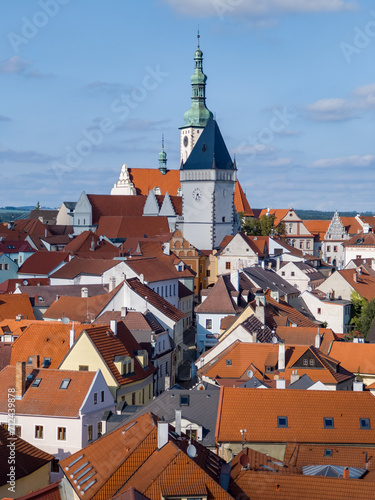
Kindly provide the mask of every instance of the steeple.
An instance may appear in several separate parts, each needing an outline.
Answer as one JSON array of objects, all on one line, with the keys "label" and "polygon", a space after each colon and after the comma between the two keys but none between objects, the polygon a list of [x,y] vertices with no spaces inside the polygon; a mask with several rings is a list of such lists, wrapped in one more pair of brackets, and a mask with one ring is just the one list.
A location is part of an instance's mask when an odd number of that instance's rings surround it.
[{"label": "steeple", "polygon": [[191,77],[192,89],[192,101],[190,109],[184,113],[184,117],[185,125],[179,128],[196,127],[204,128],[208,121],[213,118],[213,114],[206,106],[206,98],[205,94],[207,77],[203,72],[203,53],[200,49],[199,41],[200,37],[199,31],[198,29],[197,40],[197,49],[194,55],[194,72]]},{"label": "steeple", "polygon": [[160,171],[164,176],[167,172],[167,155],[165,151],[164,150],[164,133],[162,136],[162,149],[160,153],[159,154],[159,169]]}]

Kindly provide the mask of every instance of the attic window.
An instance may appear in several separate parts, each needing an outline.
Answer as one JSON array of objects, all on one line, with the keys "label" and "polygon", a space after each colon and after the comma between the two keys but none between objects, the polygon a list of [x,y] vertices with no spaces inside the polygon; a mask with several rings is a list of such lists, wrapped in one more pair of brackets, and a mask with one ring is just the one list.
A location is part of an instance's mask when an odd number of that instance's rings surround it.
[{"label": "attic window", "polygon": [[324,418],[324,428],[327,429],[334,429],[334,419],[332,418]]},{"label": "attic window", "polygon": [[368,418],[360,418],[360,429],[371,429],[370,423],[370,419]]},{"label": "attic window", "polygon": [[32,365],[33,362],[32,357],[33,356],[29,356],[27,360],[27,364],[26,362],[27,365]]},{"label": "attic window", "polygon": [[189,395],[180,395],[180,406],[189,406]]},{"label": "attic window", "polygon": [[63,379],[60,386],[60,389],[67,389],[70,383],[71,379]]},{"label": "attic window", "polygon": [[226,366],[231,366],[232,364],[232,360],[230,359],[226,359]]},{"label": "attic window", "polygon": [[39,302],[43,302],[44,300],[42,296],[38,296],[38,300]]},{"label": "attic window", "polygon": [[34,387],[39,387],[40,383],[42,379],[40,378],[36,378],[32,384],[31,386]]},{"label": "attic window", "polygon": [[315,359],[310,359],[309,362],[310,367],[311,366],[315,366]]},{"label": "attic window", "polygon": [[51,358],[49,358],[45,357],[42,363],[42,367],[44,368],[48,368],[50,366],[51,362]]},{"label": "attic window", "polygon": [[288,420],[286,416],[278,416],[278,427],[284,428],[288,427]]},{"label": "attic window", "polygon": [[333,453],[333,450],[331,449],[325,449],[324,452],[324,457],[332,457]]}]

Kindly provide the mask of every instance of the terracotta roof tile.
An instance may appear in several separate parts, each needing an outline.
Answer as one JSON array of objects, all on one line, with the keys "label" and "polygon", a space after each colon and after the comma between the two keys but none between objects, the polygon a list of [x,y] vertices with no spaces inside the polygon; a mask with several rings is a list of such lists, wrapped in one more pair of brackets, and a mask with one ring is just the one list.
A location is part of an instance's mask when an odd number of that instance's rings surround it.
[{"label": "terracotta roof tile", "polygon": [[223,277],[225,276],[220,276],[214,286],[211,288],[207,297],[202,303],[195,308],[195,312],[201,314],[211,313],[224,314],[236,314],[242,311],[241,307],[237,305],[228,288],[228,280]]},{"label": "terracotta roof tile", "polygon": [[0,297],[0,321],[7,319],[14,319],[20,315],[27,319],[32,320],[36,319],[35,318],[34,314],[28,295],[24,294],[2,294]]},{"label": "terracotta roof tile", "polygon": [[4,466],[8,461],[10,454],[9,445],[13,444],[15,448],[16,459],[15,466],[15,477],[16,481],[29,475],[47,464],[53,460],[54,456],[39,449],[19,437],[14,440],[14,435],[9,432],[2,426],[0,426],[0,463],[3,465],[0,468],[0,486],[6,485],[9,478],[8,474],[10,469]]},{"label": "terracotta roof tile", "polygon": [[355,217],[340,217],[341,220],[343,225],[344,225],[345,229],[349,235],[353,235],[358,233],[362,231],[362,226]]},{"label": "terracotta roof tile", "polygon": [[365,343],[342,342],[333,342],[332,347],[329,354],[340,361],[343,367],[356,373],[357,373],[359,368],[361,374],[375,374],[375,344]]},{"label": "terracotta roof tile", "polygon": [[[28,278],[27,280],[19,279],[10,279],[0,284],[0,294],[5,293],[14,293],[18,285],[22,287],[33,286],[41,286],[49,284],[49,278]],[[27,281],[26,285],[22,284]]]},{"label": "terracotta roof tile", "polygon": [[101,240],[99,236],[90,231],[83,231],[66,245],[63,250],[63,252],[67,252],[82,256],[89,254],[93,258],[98,258],[99,255],[108,258],[114,257],[118,255],[118,250],[116,246],[105,240]]},{"label": "terracotta roof tile", "polygon": [[284,343],[292,345],[304,345],[306,346],[315,345],[315,339],[318,332],[321,338],[321,343],[319,348],[323,353],[328,354],[332,342],[337,341],[337,337],[331,329],[315,327],[301,327],[277,326],[277,335],[282,339]]},{"label": "terracotta roof tile", "polygon": [[108,238],[117,238],[152,237],[165,234],[168,235],[170,234],[169,226],[167,217],[159,216],[134,216],[130,217],[122,216],[102,216],[99,220],[99,224],[95,234],[106,236]]},{"label": "terracotta roof tile", "polygon": [[24,496],[18,497],[18,500],[61,500],[59,485],[60,481],[51,484],[45,487],[32,492]]},{"label": "terracotta roof tile", "polygon": [[[26,390],[21,400],[17,400],[16,405],[16,410],[18,414],[31,415],[39,415],[61,417],[78,417],[80,409],[96,374],[95,372],[91,372],[60,370],[26,368],[26,375],[33,374],[33,379],[26,382]],[[0,412],[7,412],[7,398],[8,388],[13,388],[16,375],[16,367],[9,365],[0,372]],[[71,379],[67,389],[59,389],[63,379]],[[32,387],[32,381],[36,378],[42,378],[38,387]]]},{"label": "terracotta roof tile", "polygon": [[234,198],[234,202],[237,212],[242,213],[247,217],[252,217],[255,215],[254,214],[247,199],[245,194],[238,180],[237,180],[235,188]]},{"label": "terracotta roof tile", "polygon": [[82,274],[87,275],[101,276],[104,272],[118,265],[121,261],[110,259],[87,259],[75,257],[64,265],[64,266],[50,275],[50,278],[69,279],[73,279]]},{"label": "terracotta roof tile", "polygon": [[[50,359],[50,364],[45,368],[57,369],[62,360],[69,350],[70,331],[73,327],[73,324],[64,324],[60,322],[37,321],[29,325],[13,343],[12,353],[10,361],[10,365],[15,365],[17,361],[22,361],[26,362],[30,356],[38,355],[41,367],[45,357]],[[74,328],[76,341],[81,331],[88,326],[75,323]]]},{"label": "terracotta roof tile", "polygon": [[[265,293],[267,305],[266,312],[270,317],[279,316],[285,317],[291,322],[296,324],[296,326],[303,327],[316,327],[317,325],[310,320],[305,316],[286,302],[282,300],[277,301],[271,298],[269,289]],[[271,329],[271,325],[266,322]],[[276,322],[273,326],[277,326]]]},{"label": "terracotta roof tile", "polygon": [[39,251],[31,255],[19,269],[19,274],[43,275],[47,276],[52,273],[55,269],[63,263],[68,261],[69,257],[66,253],[62,252],[55,252]]},{"label": "terracotta roof tile", "polygon": [[148,282],[161,281],[174,279],[175,280],[179,278],[180,276],[178,272],[174,266],[169,266],[165,264],[156,257],[147,257],[143,258],[134,258],[126,260],[126,265],[129,266],[139,277],[142,273],[144,275],[144,279]]},{"label": "terracotta roof tile", "polygon": [[[375,399],[372,394],[364,392],[338,391],[317,391],[266,389],[268,390],[221,388],[222,396],[219,405],[219,416],[216,431],[216,438],[218,442],[242,442],[242,437],[239,429],[251,429],[251,436],[247,439],[252,442],[287,442],[324,444],[329,443],[359,445],[372,445],[375,441],[375,428],[367,429],[360,429],[359,418],[371,418],[375,411]],[[277,416],[288,416],[288,427],[284,428],[278,427]],[[324,418],[334,418],[334,429],[324,428]],[[252,425],[256,421],[260,425]]]},{"label": "terracotta roof tile", "polygon": [[[375,295],[375,277],[367,272],[363,270],[361,274],[357,273],[355,269],[345,269],[343,270],[337,271],[349,284],[356,291],[363,297],[370,301]],[[354,280],[354,275],[356,276],[357,281]]]}]

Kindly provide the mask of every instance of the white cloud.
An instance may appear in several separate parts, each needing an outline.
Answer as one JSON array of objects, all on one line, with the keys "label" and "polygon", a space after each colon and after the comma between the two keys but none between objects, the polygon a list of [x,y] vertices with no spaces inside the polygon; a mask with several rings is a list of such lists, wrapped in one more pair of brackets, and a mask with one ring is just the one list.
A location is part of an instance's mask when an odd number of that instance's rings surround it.
[{"label": "white cloud", "polygon": [[365,109],[375,109],[375,82],[364,86],[358,87],[353,91],[352,96],[353,94],[354,103],[358,108]]},{"label": "white cloud", "polygon": [[348,100],[340,98],[327,98],[315,102],[306,106],[307,115],[310,119],[318,121],[342,121],[351,120],[357,117],[355,113],[355,110]]},{"label": "white cloud", "polygon": [[309,167],[316,168],[327,168],[350,167],[366,167],[373,166],[375,162],[375,155],[352,155],[350,156],[340,157],[323,159],[317,160],[311,163]]},{"label": "white cloud", "polygon": [[0,147],[0,163],[7,162],[25,163],[29,163],[44,164],[49,162],[54,159],[49,155],[29,150],[27,151],[16,151],[8,148],[4,148]]},{"label": "white cloud", "polygon": [[226,17],[224,16],[241,18],[246,17],[274,16],[276,14],[288,13],[335,12],[355,9],[357,6],[357,1],[341,0],[242,0],[164,0],[172,8],[180,14],[191,17],[211,17],[213,16]]}]

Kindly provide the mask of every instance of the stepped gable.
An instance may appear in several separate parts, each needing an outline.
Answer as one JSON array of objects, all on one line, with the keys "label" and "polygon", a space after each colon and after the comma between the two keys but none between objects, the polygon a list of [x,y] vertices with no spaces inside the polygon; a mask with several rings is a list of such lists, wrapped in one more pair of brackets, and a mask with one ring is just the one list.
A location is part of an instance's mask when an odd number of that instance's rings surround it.
[{"label": "stepped gable", "polygon": [[208,122],[189,156],[186,161],[181,167],[182,170],[205,170],[210,169],[229,170],[231,171],[237,169],[230,156],[216,121],[212,119],[208,121]]}]

